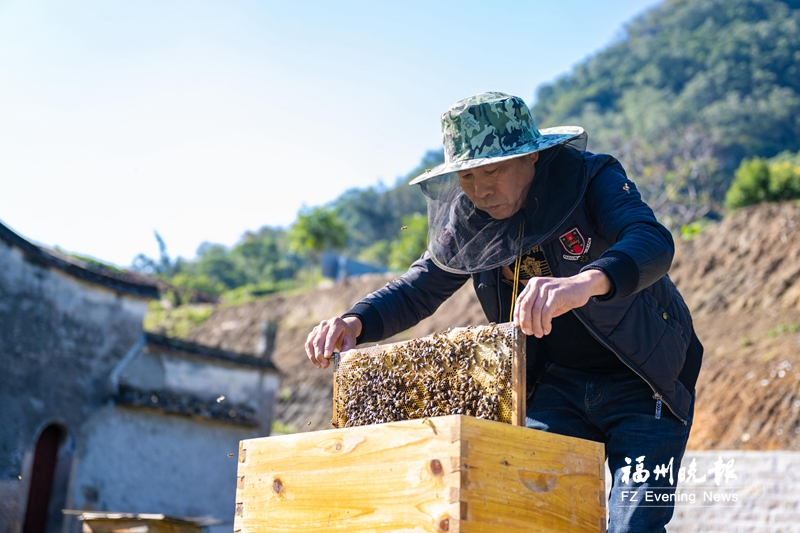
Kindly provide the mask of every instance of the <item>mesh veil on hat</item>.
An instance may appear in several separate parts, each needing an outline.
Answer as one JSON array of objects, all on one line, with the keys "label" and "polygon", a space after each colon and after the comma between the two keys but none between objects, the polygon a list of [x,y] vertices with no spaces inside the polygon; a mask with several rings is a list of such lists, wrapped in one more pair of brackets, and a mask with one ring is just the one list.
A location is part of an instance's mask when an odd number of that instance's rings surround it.
[{"label": "mesh veil on hat", "polygon": [[[525,253],[544,241],[566,218],[578,203],[586,187],[587,175],[584,155],[586,136],[583,128],[570,126],[538,130],[525,103],[520,98],[496,92],[475,95],[456,103],[442,115],[442,125],[445,162],[409,182],[420,185],[428,203],[428,250],[433,261],[441,268],[450,272],[468,274],[489,270],[512,263],[519,253]],[[457,172],[516,158],[534,152],[542,152],[535,165],[535,173],[526,197],[519,197],[521,208],[508,219],[495,219],[475,206],[460,187]]]}]

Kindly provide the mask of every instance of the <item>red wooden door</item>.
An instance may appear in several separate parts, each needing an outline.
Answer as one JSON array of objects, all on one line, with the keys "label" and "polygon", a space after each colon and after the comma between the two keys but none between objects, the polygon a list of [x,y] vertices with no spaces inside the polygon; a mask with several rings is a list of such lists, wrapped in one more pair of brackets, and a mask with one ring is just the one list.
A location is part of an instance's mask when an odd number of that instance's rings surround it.
[{"label": "red wooden door", "polygon": [[59,444],[62,432],[56,425],[50,425],[43,430],[36,444],[31,475],[30,486],[23,529],[23,533],[45,533],[47,524],[49,503],[51,498]]}]

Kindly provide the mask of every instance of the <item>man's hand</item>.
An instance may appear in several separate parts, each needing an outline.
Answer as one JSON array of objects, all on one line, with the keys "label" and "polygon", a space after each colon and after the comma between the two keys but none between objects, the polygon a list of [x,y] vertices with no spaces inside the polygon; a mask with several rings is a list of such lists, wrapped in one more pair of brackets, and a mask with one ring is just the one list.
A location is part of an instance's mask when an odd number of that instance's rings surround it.
[{"label": "man's hand", "polygon": [[323,321],[309,333],[305,346],[307,356],[317,368],[328,368],[329,360],[334,351],[346,351],[355,347],[357,337],[360,335],[362,327],[361,321],[356,317],[349,317],[343,318],[336,317]]},{"label": "man's hand", "polygon": [[532,278],[518,297],[514,312],[514,323],[518,325],[526,335],[533,335],[538,338],[551,333],[551,323],[553,318],[564,314],[572,309],[584,306],[591,297],[607,294],[611,289],[611,282],[601,270],[588,270],[571,277],[565,278],[542,277]]}]

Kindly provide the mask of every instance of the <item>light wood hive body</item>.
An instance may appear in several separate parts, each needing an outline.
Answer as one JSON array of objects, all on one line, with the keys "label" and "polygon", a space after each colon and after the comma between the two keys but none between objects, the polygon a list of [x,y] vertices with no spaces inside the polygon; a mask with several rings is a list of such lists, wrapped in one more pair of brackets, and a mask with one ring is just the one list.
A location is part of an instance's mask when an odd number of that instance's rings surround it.
[{"label": "light wood hive body", "polygon": [[439,417],[248,440],[240,442],[234,533],[306,532],[552,532],[605,532],[604,453],[602,444],[460,415]]}]

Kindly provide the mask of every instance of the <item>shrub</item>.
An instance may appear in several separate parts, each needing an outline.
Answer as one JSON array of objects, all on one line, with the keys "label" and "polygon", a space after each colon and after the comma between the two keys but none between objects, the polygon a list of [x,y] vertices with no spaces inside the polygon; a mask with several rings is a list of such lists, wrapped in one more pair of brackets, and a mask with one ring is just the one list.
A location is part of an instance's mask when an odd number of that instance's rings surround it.
[{"label": "shrub", "polygon": [[769,167],[769,194],[773,201],[780,201],[800,198],[800,167],[785,161],[786,162],[776,163]]},{"label": "shrub", "polygon": [[400,234],[390,245],[389,262],[389,268],[396,271],[402,271],[406,269],[425,252],[427,245],[427,232],[428,228],[426,215],[418,213],[403,218],[403,225]]},{"label": "shrub", "polygon": [[800,198],[800,154],[793,154],[785,152],[770,159],[755,158],[743,161],[735,173],[735,178],[725,197],[725,205],[730,209],[734,209],[763,202],[776,202]]},{"label": "shrub", "polygon": [[752,205],[767,201],[767,196],[769,189],[769,180],[770,176],[769,169],[766,160],[759,158],[743,161],[735,173],[735,177],[725,197],[725,205],[730,209],[734,209],[748,205]]}]

